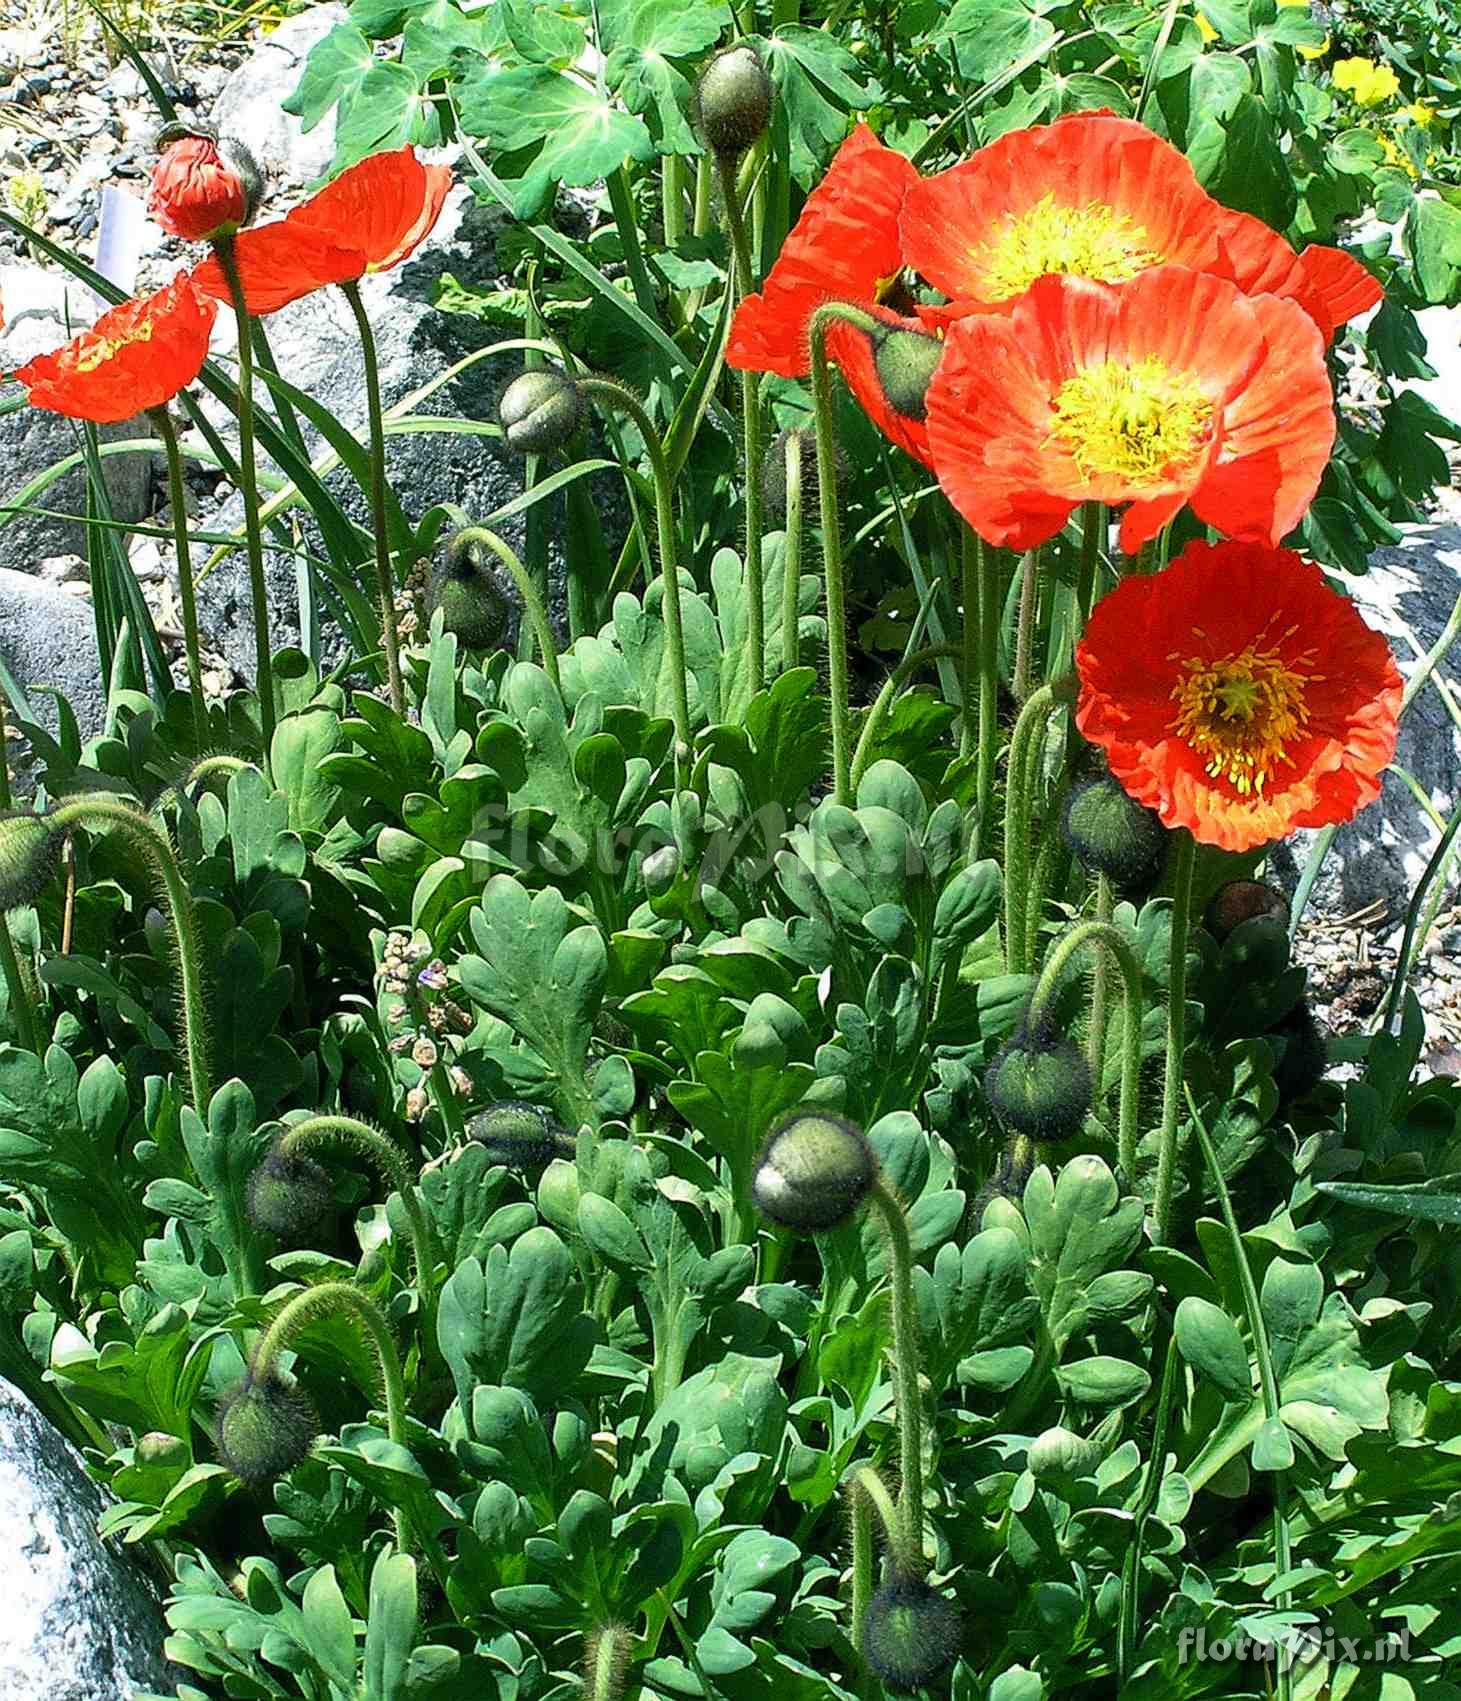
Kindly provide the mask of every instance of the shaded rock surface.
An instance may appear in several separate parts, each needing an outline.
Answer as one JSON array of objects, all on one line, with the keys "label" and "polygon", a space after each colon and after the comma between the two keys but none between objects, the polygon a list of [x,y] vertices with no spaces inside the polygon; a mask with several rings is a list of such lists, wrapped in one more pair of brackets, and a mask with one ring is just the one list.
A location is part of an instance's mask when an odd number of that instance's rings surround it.
[{"label": "shaded rock surface", "polygon": [[10,1384],[0,1379],[0,1572],[6,1583],[0,1598],[0,1701],[127,1701],[137,1691],[171,1692],[179,1675],[163,1658],[164,1626],[157,1591],[132,1555],[101,1539],[95,1529],[105,1501],[69,1442]]},{"label": "shaded rock surface", "polygon": [[102,730],[107,697],[100,675],[91,602],[27,574],[0,567],[0,659],[28,695],[38,723],[54,734],[59,724],[56,702],[42,687],[61,692],[71,706],[83,741]]}]

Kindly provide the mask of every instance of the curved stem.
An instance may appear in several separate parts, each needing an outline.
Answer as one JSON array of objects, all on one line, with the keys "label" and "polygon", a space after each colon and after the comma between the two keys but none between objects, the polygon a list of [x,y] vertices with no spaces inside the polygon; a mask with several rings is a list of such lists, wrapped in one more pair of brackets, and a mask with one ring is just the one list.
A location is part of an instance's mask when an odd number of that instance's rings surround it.
[{"label": "curved stem", "polygon": [[1026,917],[1030,846],[1030,818],[1029,777],[1026,770],[1032,766],[1031,748],[1038,750],[1037,734],[1042,736],[1055,701],[1054,688],[1045,684],[1030,696],[1019,714],[1011,744],[1006,780],[1005,885],[1006,954],[1009,973],[1027,973],[1029,968]]},{"label": "curved stem", "polygon": [[99,821],[114,826],[126,834],[152,865],[162,883],[171,916],[179,966],[181,1018],[194,1110],[206,1122],[211,1093],[206,1048],[206,1016],[201,969],[201,960],[191,896],[166,834],[145,816],[121,802],[101,798],[85,798],[63,804],[48,818],[58,830]]},{"label": "curved stem", "polygon": [[[742,368],[740,375],[746,477],[745,490],[746,548],[747,644],[751,695],[763,688],[765,674],[764,589],[760,471],[762,447],[758,373]],[[717,165],[734,254],[735,298],[742,301],[751,292],[753,274],[733,156],[717,155]]]},{"label": "curved stem", "polygon": [[354,314],[363,353],[371,447],[370,479],[377,582],[390,703],[397,716],[405,714],[405,700],[399,653],[399,637],[395,604],[396,587],[392,567],[386,508],[385,451],[377,355],[373,332],[356,283],[350,280],[339,285]]},{"label": "curved stem", "polygon": [[690,740],[690,720],[687,677],[673,514],[673,489],[662,442],[640,400],[627,387],[614,380],[592,374],[577,380],[580,390],[627,414],[639,429],[651,462],[656,500],[656,512],[666,634],[671,666],[672,712],[678,742],[688,748]]},{"label": "curved stem", "polygon": [[917,669],[941,658],[961,656],[960,647],[947,642],[925,647],[903,658],[890,673],[872,706],[862,729],[852,761],[850,783],[854,795],[869,762],[876,738],[898,692]]},{"label": "curved stem", "polygon": [[788,433],[785,442],[785,466],[786,508],[784,542],[782,629],[783,667],[788,670],[798,667],[800,659],[799,610],[803,520],[802,463],[801,439],[797,433]]},{"label": "curved stem", "polygon": [[245,509],[245,533],[255,638],[256,684],[260,707],[263,750],[266,761],[271,750],[275,721],[271,653],[272,638],[262,548],[254,439],[253,360],[250,316],[231,236],[219,239],[213,246],[228,288],[237,323],[239,371],[238,394],[239,454],[239,485]]},{"label": "curved stem", "polygon": [[879,1211],[887,1241],[892,1307],[900,1457],[900,1481],[897,1508],[897,1535],[893,1548],[900,1570],[908,1577],[922,1577],[926,1569],[923,1560],[923,1430],[916,1314],[912,1285],[912,1251],[905,1208],[881,1176],[870,1189],[869,1202]]},{"label": "curved stem", "polygon": [[854,1469],[849,1480],[849,1492],[855,1504],[860,1503],[871,1513],[875,1513],[895,1562],[899,1562],[902,1525],[899,1512],[880,1473],[872,1465],[860,1465]]},{"label": "curved stem", "polygon": [[841,303],[829,302],[816,309],[810,322],[811,377],[815,420],[819,500],[822,531],[826,596],[828,667],[832,738],[833,786],[835,801],[848,807],[851,803],[851,779],[846,596],[834,453],[834,428],[831,378],[825,343],[827,330],[834,320],[844,320],[873,336],[878,326],[870,315]]},{"label": "curved stem", "polygon": [[196,740],[200,748],[207,738],[207,715],[202,682],[199,635],[187,518],[186,495],[182,461],[176,431],[164,405],[149,411],[155,430],[163,442],[167,461],[170,505],[172,512],[187,669]]},{"label": "curved stem", "polygon": [[513,580],[537,639],[543,666],[555,689],[561,694],[558,656],[545,605],[537,585],[516,552],[499,535],[484,527],[474,526],[457,535],[480,544],[493,552],[506,568]]},{"label": "curved stem", "polygon": [[1187,934],[1190,914],[1195,844],[1188,830],[1178,828],[1174,850],[1167,1030],[1162,1116],[1154,1206],[1153,1242],[1158,1245],[1165,1244],[1169,1233],[1178,1139],[1178,1123],[1184,1077]]},{"label": "curved stem", "polygon": [[[1113,959],[1122,975],[1124,990],[1123,1021],[1123,1063],[1119,1104],[1118,1139],[1119,1161],[1129,1181],[1134,1172],[1139,1120],[1141,1042],[1144,1008],[1141,970],[1135,955],[1125,937],[1107,921],[1080,922],[1059,941],[1040,974],[1028,1009],[1031,1027],[1038,1027],[1046,1004],[1052,999],[1073,956],[1088,946],[1100,947],[1100,960]],[[1100,1090],[1100,1076],[1094,1076],[1095,1089]]]},{"label": "curved stem", "polygon": [[322,1148],[344,1149],[368,1163],[400,1197],[410,1226],[413,1256],[423,1297],[433,1284],[437,1259],[434,1238],[416,1192],[416,1177],[403,1151],[382,1132],[356,1119],[343,1116],[321,1114],[288,1125],[279,1142],[279,1153],[287,1157]]}]

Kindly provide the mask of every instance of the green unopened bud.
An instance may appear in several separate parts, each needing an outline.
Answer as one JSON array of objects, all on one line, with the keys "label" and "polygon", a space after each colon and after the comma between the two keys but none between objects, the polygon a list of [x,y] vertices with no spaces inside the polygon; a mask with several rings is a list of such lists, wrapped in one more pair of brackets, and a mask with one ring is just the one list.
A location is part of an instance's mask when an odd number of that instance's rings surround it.
[{"label": "green unopened bud", "polygon": [[140,1436],[134,1445],[134,1461],[140,1467],[177,1467],[190,1463],[192,1455],[187,1442],[169,1433],[161,1431],[149,1431]]},{"label": "green unopened bud", "polygon": [[470,527],[452,536],[443,558],[434,568],[430,594],[432,611],[441,610],[444,630],[454,633],[466,645],[477,650],[497,647],[508,633],[511,617],[508,600],[496,575],[496,555]]},{"label": "green unopened bud", "polygon": [[831,1230],[848,1220],[865,1199],[878,1175],[877,1160],[862,1130],[847,1118],[818,1110],[802,1110],[791,1114],[769,1133],[754,1168],[751,1186],[752,1201],[765,1216],[783,1226],[806,1232]]},{"label": "green unopened bud", "polygon": [[298,1384],[275,1373],[262,1378],[246,1377],[224,1401],[220,1409],[217,1443],[221,1461],[248,1487],[259,1487],[284,1475],[307,1457],[320,1426],[313,1405]]},{"label": "green unopened bud", "polygon": [[992,1060],[983,1080],[986,1097],[1000,1124],[1039,1143],[1060,1141],[1078,1135],[1092,1104],[1092,1083],[1089,1067],[1080,1050],[1070,1041],[1047,1030],[1035,1031],[1023,1025]]},{"label": "green unopened bud", "polygon": [[1272,1037],[1284,1041],[1283,1054],[1275,1067],[1274,1082],[1279,1094],[1279,1107],[1284,1109],[1308,1095],[1322,1080],[1328,1066],[1328,1055],[1325,1037],[1306,1000],[1302,998],[1272,1032]]},{"label": "green unopened bud", "polygon": [[566,447],[578,429],[584,414],[583,394],[570,376],[547,367],[525,371],[507,385],[498,405],[499,422],[509,447],[523,454],[547,454]]},{"label": "green unopened bud", "polygon": [[1259,919],[1273,920],[1287,930],[1290,918],[1290,909],[1287,897],[1275,888],[1262,882],[1251,880],[1237,880],[1222,886],[1211,899],[1204,915],[1204,927],[1216,940],[1223,941],[1237,928],[1246,922]]},{"label": "green unopened bud", "polygon": [[61,838],[44,818],[28,812],[13,811],[0,814],[0,909],[8,910],[32,904],[50,884],[55,874]]},{"label": "green unopened bud", "polygon": [[1169,836],[1157,815],[1131,798],[1114,778],[1106,775],[1074,786],[1066,799],[1063,821],[1064,841],[1089,873],[1103,874],[1124,891],[1148,892],[1159,880],[1166,859]]},{"label": "green unopened bud", "polygon": [[254,1226],[293,1246],[316,1229],[334,1204],[330,1175],[321,1165],[306,1157],[288,1155],[275,1147],[255,1170],[247,1186],[245,1201],[247,1214]]},{"label": "green unopened bud", "polygon": [[473,1118],[467,1126],[468,1136],[488,1149],[495,1161],[518,1168],[540,1168],[561,1157],[572,1155],[573,1143],[544,1108],[527,1101],[506,1100],[495,1103]]},{"label": "green unopened bud", "polygon": [[939,338],[923,332],[881,326],[874,337],[874,364],[886,398],[891,408],[900,415],[918,421],[926,419],[926,392],[944,352],[944,344]]},{"label": "green unopened bud", "polygon": [[957,1605],[921,1579],[893,1576],[874,1593],[867,1607],[861,1652],[869,1668],[894,1693],[913,1693],[933,1681],[953,1664],[962,1643],[962,1621]]},{"label": "green unopened bud", "polygon": [[773,85],[759,52],[748,44],[742,43],[725,48],[713,55],[702,70],[694,95],[694,116],[697,130],[704,143],[718,154],[735,156],[750,146],[767,130],[772,109]]},{"label": "green unopened bud", "polygon": [[1088,1440],[1061,1426],[1045,1429],[1031,1444],[1027,1453],[1027,1466],[1035,1477],[1059,1475],[1076,1476],[1089,1474],[1100,1462],[1104,1452],[1098,1443]]}]

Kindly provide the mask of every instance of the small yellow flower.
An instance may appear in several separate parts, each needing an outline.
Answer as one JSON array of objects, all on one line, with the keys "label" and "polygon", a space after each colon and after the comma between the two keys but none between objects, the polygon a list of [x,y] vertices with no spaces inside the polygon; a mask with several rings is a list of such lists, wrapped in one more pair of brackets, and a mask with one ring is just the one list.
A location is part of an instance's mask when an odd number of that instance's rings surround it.
[{"label": "small yellow flower", "polygon": [[1376,106],[1393,97],[1399,90],[1399,80],[1389,66],[1381,66],[1366,58],[1354,57],[1338,61],[1333,68],[1334,83],[1337,88],[1351,93],[1356,103],[1365,107]]},{"label": "small yellow flower", "polygon": [[1377,138],[1386,163],[1404,171],[1413,178],[1417,178],[1419,174],[1417,168],[1408,157],[1387,134],[1379,133]]},{"label": "small yellow flower", "polygon": [[1437,114],[1433,106],[1422,100],[1413,103],[1405,109],[1407,116],[1416,124],[1423,129],[1427,129],[1435,122]]},{"label": "small yellow flower", "polygon": [[1196,22],[1198,30],[1204,44],[1210,44],[1219,39],[1219,33],[1201,11],[1197,11],[1196,16]]}]

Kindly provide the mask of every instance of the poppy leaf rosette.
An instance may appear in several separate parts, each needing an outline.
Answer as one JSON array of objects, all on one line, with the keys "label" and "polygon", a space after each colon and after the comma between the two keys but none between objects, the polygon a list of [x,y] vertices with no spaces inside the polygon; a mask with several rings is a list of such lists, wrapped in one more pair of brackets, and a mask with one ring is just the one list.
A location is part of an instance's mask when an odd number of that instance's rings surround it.
[{"label": "poppy leaf rosette", "polygon": [[1380,300],[1381,287],[1359,262],[1339,249],[1315,246],[1297,254],[1284,238],[1253,217],[1225,209],[1202,189],[1189,162],[1177,149],[1143,125],[1103,110],[1066,115],[1050,124],[1012,131],[953,167],[915,182],[903,200],[898,228],[903,262],[952,299],[924,314],[944,324],[972,313],[1006,310],[1043,276],[1068,275],[1108,284],[1124,283],[1158,266],[1177,265],[1226,277],[1249,294],[1273,293],[1293,299],[1314,318],[1327,342],[1341,323]]},{"label": "poppy leaf rosette", "polygon": [[99,424],[114,424],[166,403],[196,378],[207,356],[210,335],[217,310],[214,302],[199,294],[189,279],[182,277],[148,297],[129,300],[103,314],[93,326],[56,351],[36,358],[12,375],[28,388],[30,404],[62,415]]},{"label": "poppy leaf rosette", "polygon": [[[326,285],[354,282],[368,273],[389,269],[409,257],[434,227],[451,184],[450,167],[423,164],[410,146],[368,157],[351,167],[281,220],[240,232],[232,249],[250,314],[266,315]],[[220,301],[230,300],[227,278],[216,257],[208,259],[192,274],[200,290]]]},{"label": "poppy leaf rosette", "polygon": [[1115,288],[1068,275],[1042,278],[1006,314],[969,317],[953,324],[927,394],[927,426],[934,463],[942,489],[971,526],[991,544],[1028,550],[1057,533],[1082,501],[1128,504],[1121,526],[1121,547],[1133,553],[1189,502],[1198,517],[1229,536],[1277,544],[1303,516],[1317,488],[1335,438],[1335,420],[1321,337],[1312,320],[1292,303],[1268,296],[1247,297],[1225,279],[1175,266],[1148,271]]},{"label": "poppy leaf rosette", "polygon": [[1112,774],[1134,799],[1155,811],[1169,828],[1187,827],[1198,841],[1232,851],[1250,850],[1304,828],[1345,822],[1379,795],[1381,774],[1394,755],[1402,680],[1384,637],[1367,627],[1351,602],[1328,587],[1320,570],[1293,552],[1249,543],[1191,543],[1173,564],[1155,575],[1127,577],[1097,605],[1075,654],[1080,686],[1076,719],[1083,737],[1104,749]]}]

